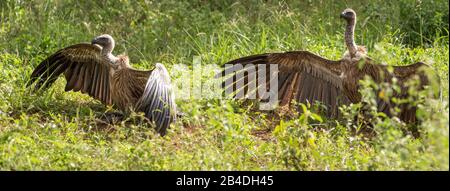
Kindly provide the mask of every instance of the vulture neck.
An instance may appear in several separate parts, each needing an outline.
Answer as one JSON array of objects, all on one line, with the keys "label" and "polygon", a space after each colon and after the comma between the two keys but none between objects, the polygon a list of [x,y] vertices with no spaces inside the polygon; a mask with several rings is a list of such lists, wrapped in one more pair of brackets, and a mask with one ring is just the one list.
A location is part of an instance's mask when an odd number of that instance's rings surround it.
[{"label": "vulture neck", "polygon": [[114,48],[114,42],[109,44],[108,44],[103,47],[101,53],[104,56],[109,60],[114,63],[118,60],[118,58],[112,54],[112,52]]},{"label": "vulture neck", "polygon": [[345,42],[350,54],[351,58],[354,58],[356,54],[357,50],[356,43],[355,45],[354,38],[354,33],[356,21],[356,18],[350,20],[349,21],[348,19],[345,34]]}]

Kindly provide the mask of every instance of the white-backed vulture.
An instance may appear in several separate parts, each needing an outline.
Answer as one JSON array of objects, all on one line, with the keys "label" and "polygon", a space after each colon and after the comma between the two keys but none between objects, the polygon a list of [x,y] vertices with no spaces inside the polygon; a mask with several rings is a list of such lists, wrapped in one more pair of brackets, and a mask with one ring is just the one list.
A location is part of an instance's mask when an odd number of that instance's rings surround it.
[{"label": "white-backed vulture", "polygon": [[[257,67],[266,67],[269,71],[269,65],[274,64],[278,65],[278,86],[278,98],[280,106],[290,104],[293,99],[300,103],[306,103],[307,101],[313,104],[317,101],[320,102],[327,107],[326,115],[330,117],[336,117],[339,112],[339,106],[345,104],[361,102],[361,96],[359,91],[359,81],[368,76],[378,83],[385,82],[391,83],[394,76],[397,78],[401,87],[401,92],[393,95],[397,98],[408,96],[406,82],[416,76],[420,79],[420,90],[430,83],[424,71],[419,68],[428,68],[427,65],[421,62],[406,66],[394,66],[393,72],[388,72],[387,66],[379,64],[366,56],[366,51],[364,47],[357,46],[354,41],[354,32],[356,21],[356,13],[350,9],[346,9],[341,15],[347,22],[345,33],[345,41],[348,51],[344,55],[342,59],[335,61],[326,59],[307,51],[296,51],[280,53],[268,53],[249,56],[237,59],[224,64],[225,67],[219,76],[226,74],[234,74],[230,77],[226,77],[225,82],[233,81],[232,85],[223,83],[226,92],[231,92],[244,91],[244,95],[255,90],[248,85],[256,78],[247,78],[253,71],[246,71],[245,69],[235,70],[234,65],[239,64],[246,65],[253,64]],[[402,121],[409,123],[416,123],[416,107],[404,104],[399,106],[401,110],[399,117]],[[391,117],[390,109],[395,105],[394,104],[378,99],[378,110],[384,112]],[[237,82],[241,82],[244,81],[244,87],[236,87]],[[267,83],[272,79],[267,79]]]},{"label": "white-backed vulture", "polygon": [[65,91],[79,91],[99,100],[104,104],[117,106],[121,111],[130,111],[130,109],[144,112],[146,117],[155,123],[158,131],[161,135],[165,134],[166,130],[176,117],[176,106],[172,90],[170,77],[166,69],[163,65],[158,63],[153,70],[143,71],[134,69],[130,66],[128,57],[124,55],[116,56],[112,54],[115,44],[114,39],[109,35],[105,34],[94,38],[90,44],[85,43],[77,44],[61,49],[41,62],[33,71],[27,86],[34,84],[34,89],[47,88],[63,73],[66,81]]}]

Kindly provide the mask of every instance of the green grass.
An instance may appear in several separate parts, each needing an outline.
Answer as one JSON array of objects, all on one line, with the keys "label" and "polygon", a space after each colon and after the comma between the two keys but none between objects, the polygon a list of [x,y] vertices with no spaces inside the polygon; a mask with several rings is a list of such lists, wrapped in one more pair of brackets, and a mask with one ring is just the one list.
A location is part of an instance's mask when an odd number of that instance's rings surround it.
[{"label": "green grass", "polygon": [[[448,29],[448,2],[443,0],[435,1],[318,1],[250,1],[243,3],[226,0],[210,2],[206,1],[110,1],[106,3],[50,0],[30,1],[5,0],[0,3],[0,170],[7,170],[449,170],[448,70],[449,60]],[[181,63],[192,66],[194,56],[200,56],[203,64],[221,64],[232,59],[252,54],[296,50],[308,50],[330,59],[339,59],[345,50],[342,37],[344,25],[338,14],[346,7],[354,8],[358,14],[357,43],[367,46],[371,58],[392,65],[404,65],[419,61],[427,62],[439,73],[442,85],[443,99],[429,99],[420,105],[419,115],[423,122],[419,127],[422,136],[416,139],[404,133],[405,125],[394,119],[377,117],[372,128],[378,134],[370,137],[356,132],[362,124],[350,120],[332,121],[316,115],[309,111],[291,118],[281,120],[272,113],[254,111],[254,107],[244,106],[235,101],[210,99],[177,99],[177,105],[186,115],[173,125],[166,136],[161,137],[147,124],[142,124],[131,118],[112,126],[100,125],[97,121],[102,114],[114,109],[79,93],[64,92],[64,79],[60,79],[47,91],[35,94],[28,91],[24,86],[33,68],[48,55],[63,47],[80,42],[89,42],[93,37],[107,32],[116,38],[116,54],[127,53],[133,65],[139,68],[151,68],[155,62],[162,62],[171,70],[173,65]],[[348,116],[358,114],[358,104],[346,109]],[[211,76],[210,71],[201,75],[206,83]]]}]

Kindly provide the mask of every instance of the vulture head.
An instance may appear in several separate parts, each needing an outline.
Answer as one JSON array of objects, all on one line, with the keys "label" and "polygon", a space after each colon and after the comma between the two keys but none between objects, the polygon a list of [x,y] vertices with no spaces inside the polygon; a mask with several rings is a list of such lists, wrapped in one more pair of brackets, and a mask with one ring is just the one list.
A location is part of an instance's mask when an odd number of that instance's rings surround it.
[{"label": "vulture head", "polygon": [[348,22],[354,21],[356,19],[356,15],[355,11],[349,8],[346,9],[342,12],[340,16]]},{"label": "vulture head", "polygon": [[96,45],[100,45],[98,46],[102,47],[102,52],[105,54],[110,54],[114,48],[115,44],[115,42],[113,38],[108,34],[104,34],[99,36],[98,36],[94,38],[91,42],[91,44]]},{"label": "vulture head", "polygon": [[94,38],[91,42],[92,45],[100,46],[102,48],[101,53],[104,56],[112,62],[110,63],[117,63],[115,62],[119,59],[113,55],[112,54],[115,44],[115,42],[111,35],[107,34],[103,34]]},{"label": "vulture head", "polygon": [[113,37],[108,34],[104,34],[99,36],[98,36],[93,39],[91,43],[93,44],[97,44],[103,47],[108,46],[114,45],[114,42],[115,44]]}]

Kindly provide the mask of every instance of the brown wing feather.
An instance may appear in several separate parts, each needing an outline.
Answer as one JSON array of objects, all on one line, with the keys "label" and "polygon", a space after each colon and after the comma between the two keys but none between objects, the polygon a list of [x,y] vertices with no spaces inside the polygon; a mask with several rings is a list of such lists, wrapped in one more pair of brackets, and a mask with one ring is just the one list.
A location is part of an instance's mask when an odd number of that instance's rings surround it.
[{"label": "brown wing feather", "polygon": [[101,101],[106,104],[111,104],[109,85],[110,78],[109,73],[110,69],[111,69],[107,59],[100,54],[101,50],[99,47],[89,44],[77,44],[65,48],[58,51],[41,62],[35,69],[31,75],[30,80],[27,85],[35,84],[35,89],[46,88],[50,86],[63,72],[67,82],[65,89],[67,91],[80,91],[89,95]]},{"label": "brown wing feather", "polygon": [[[332,116],[336,115],[340,105],[350,103],[343,93],[342,85],[342,81],[339,76],[341,72],[341,61],[336,61],[328,60],[307,51],[294,51],[296,52],[277,53],[254,55],[237,59],[229,62],[225,64],[225,68],[220,75],[233,74],[227,80],[231,80],[235,83],[243,80],[236,78],[236,74],[242,71],[234,71],[232,65],[239,64],[245,65],[250,64],[263,64],[267,66],[267,71],[270,64],[277,64],[279,72],[278,75],[279,100],[281,101],[281,105],[289,104],[294,99],[298,102],[304,103],[308,101],[311,103],[318,101],[326,105],[330,111],[326,113]],[[228,89],[234,89],[231,84]]]},{"label": "brown wing feather", "polygon": [[[432,69],[429,65],[421,62],[418,62],[413,64],[404,66],[394,66],[394,70],[393,74],[388,74],[394,76],[389,76],[388,81],[393,77],[399,78],[399,84],[401,88],[401,91],[396,93],[392,97],[401,98],[405,98],[411,96],[408,92],[409,87],[407,82],[415,78],[419,80],[418,86],[416,86],[417,90],[423,90],[426,86],[430,86],[437,85],[438,87],[432,88],[433,94],[436,98],[440,95],[439,78],[437,74]],[[390,110],[394,107],[399,107],[401,111],[398,117],[403,121],[409,123],[417,123],[416,112],[417,108],[415,105],[405,104],[407,103],[398,105],[393,103],[387,103],[383,100],[379,99],[378,102],[379,105],[378,108],[380,111],[384,112],[390,116],[391,114]],[[385,68],[383,72],[388,73]],[[437,83],[432,83],[434,81]]]}]

